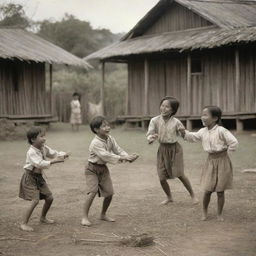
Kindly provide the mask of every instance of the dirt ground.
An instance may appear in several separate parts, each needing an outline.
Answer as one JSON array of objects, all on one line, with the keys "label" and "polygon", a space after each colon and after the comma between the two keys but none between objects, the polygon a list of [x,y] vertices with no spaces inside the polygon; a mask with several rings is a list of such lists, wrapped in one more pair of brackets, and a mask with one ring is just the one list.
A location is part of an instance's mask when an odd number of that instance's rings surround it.
[{"label": "dirt ground", "polygon": [[[106,223],[98,219],[101,208],[102,199],[96,198],[91,210],[91,219],[94,225],[88,228],[80,226],[85,191],[84,168],[87,157],[89,143],[93,136],[87,127],[83,126],[78,133],[71,133],[69,125],[54,124],[47,134],[47,144],[56,149],[73,152],[71,158],[63,164],[55,165],[46,171],[47,181],[53,193],[55,199],[48,216],[56,220],[56,224],[52,225],[39,224],[39,218],[43,203],[42,201],[33,213],[30,223],[36,231],[30,233],[22,232],[19,228],[21,217],[28,204],[17,196],[23,166],[28,145],[25,140],[11,141],[0,141],[0,200],[1,204],[0,217],[0,255],[30,256],[35,255],[60,256],[103,256],[107,255],[116,256],[143,256],[147,255],[154,256],[168,255],[183,256],[256,256],[256,174],[250,173],[241,173],[242,169],[256,168],[256,140],[255,131],[236,135],[240,143],[238,151],[231,156],[234,166],[234,189],[226,192],[226,202],[224,210],[225,222],[216,221],[216,194],[213,194],[209,209],[209,220],[205,222],[200,221],[201,213],[201,204],[194,206],[182,184],[177,179],[169,181],[175,202],[166,206],[160,206],[159,203],[164,199],[164,195],[160,187],[155,168],[157,144],[151,146],[147,145],[144,132],[140,131],[126,131],[121,128],[113,129],[112,134],[123,148],[130,152],[137,152],[142,156],[133,164],[120,164],[110,167],[115,190],[115,195],[108,214],[116,219],[116,223]],[[184,147],[185,169],[199,198],[201,199],[200,181],[201,166],[206,156],[200,144],[189,144],[181,141]],[[108,240],[125,235],[147,233],[155,237],[155,244],[147,247],[133,247],[121,246],[117,244],[74,242],[74,238],[79,239]]]}]

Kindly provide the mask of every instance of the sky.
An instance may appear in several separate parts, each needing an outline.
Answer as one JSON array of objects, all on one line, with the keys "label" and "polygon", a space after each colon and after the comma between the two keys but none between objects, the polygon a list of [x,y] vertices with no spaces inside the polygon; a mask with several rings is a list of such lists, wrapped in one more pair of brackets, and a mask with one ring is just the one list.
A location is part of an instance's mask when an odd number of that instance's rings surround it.
[{"label": "sky", "polygon": [[128,32],[151,8],[160,0],[0,0],[0,4],[10,3],[14,3],[23,5],[27,16],[35,21],[39,21],[45,19],[61,20],[65,13],[72,14],[81,20],[85,20],[90,22],[93,28],[106,28],[115,33],[119,33]]}]

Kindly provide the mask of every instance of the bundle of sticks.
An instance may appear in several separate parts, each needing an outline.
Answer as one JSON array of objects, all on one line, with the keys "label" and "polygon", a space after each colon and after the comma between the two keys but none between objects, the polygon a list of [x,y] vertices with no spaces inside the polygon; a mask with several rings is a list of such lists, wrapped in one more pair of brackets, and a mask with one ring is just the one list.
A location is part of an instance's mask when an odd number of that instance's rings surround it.
[{"label": "bundle of sticks", "polygon": [[83,243],[87,243],[106,244],[113,244],[129,246],[134,247],[143,247],[148,246],[154,244],[154,237],[147,234],[148,233],[143,233],[141,234],[132,235],[121,237],[123,236],[116,236],[112,238],[107,240],[89,239],[84,239],[78,238],[75,236],[73,236],[73,241],[76,243],[82,242]]}]

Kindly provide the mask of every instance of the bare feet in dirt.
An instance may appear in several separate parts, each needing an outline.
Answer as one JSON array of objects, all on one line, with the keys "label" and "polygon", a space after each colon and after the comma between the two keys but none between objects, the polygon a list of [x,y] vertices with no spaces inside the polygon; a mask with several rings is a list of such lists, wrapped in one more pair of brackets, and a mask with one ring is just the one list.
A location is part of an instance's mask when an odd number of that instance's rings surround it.
[{"label": "bare feet in dirt", "polygon": [[201,219],[201,221],[206,221],[207,219],[207,212],[203,212]]},{"label": "bare feet in dirt", "polygon": [[83,218],[81,222],[81,225],[85,226],[89,226],[88,227],[92,225],[92,224],[87,218]]},{"label": "bare feet in dirt", "polygon": [[190,198],[192,199],[192,204],[195,205],[199,203],[199,202],[198,198],[194,196],[195,197]]},{"label": "bare feet in dirt", "polygon": [[105,215],[101,215],[100,218],[102,220],[110,222],[115,222],[115,219],[109,217]]},{"label": "bare feet in dirt", "polygon": [[34,229],[26,224],[21,224],[20,227],[21,230],[25,231],[30,232],[34,231]]},{"label": "bare feet in dirt", "polygon": [[55,221],[47,218],[41,217],[40,220],[41,223],[48,224],[54,224],[55,222]]},{"label": "bare feet in dirt", "polygon": [[168,203],[172,203],[173,201],[173,199],[171,198],[167,198],[167,199],[161,202],[160,205],[167,205]]},{"label": "bare feet in dirt", "polygon": [[218,215],[217,218],[218,221],[223,222],[224,220],[223,216],[222,215]]}]

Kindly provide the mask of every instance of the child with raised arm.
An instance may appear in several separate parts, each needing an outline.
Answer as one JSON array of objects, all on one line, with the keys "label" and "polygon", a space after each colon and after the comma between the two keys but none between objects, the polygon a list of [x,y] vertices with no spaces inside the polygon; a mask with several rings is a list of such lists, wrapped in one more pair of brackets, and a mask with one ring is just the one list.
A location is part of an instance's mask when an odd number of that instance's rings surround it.
[{"label": "child with raised arm", "polygon": [[[53,201],[53,197],[51,192],[47,184],[42,175],[43,169],[46,169],[50,167],[50,165],[57,163],[64,162],[64,159],[68,157],[68,154],[64,152],[58,152],[45,145],[46,140],[45,137],[45,132],[39,127],[31,127],[27,133],[27,137],[29,144],[31,144],[26,156],[26,162],[24,166],[25,171],[21,179],[19,193],[19,197],[25,200],[31,201],[31,203],[24,215],[22,223],[20,228],[25,231],[33,231],[33,228],[28,225],[28,222],[31,216],[33,211],[38,204],[41,199],[45,200],[40,219],[40,222],[48,224],[54,223],[54,221],[45,217],[47,213],[50,208]],[[47,160],[46,158],[49,158],[53,160]]]},{"label": "child with raised arm", "polygon": [[179,107],[179,102],[176,98],[167,96],[162,99],[160,103],[160,115],[157,116],[151,119],[146,136],[149,143],[150,144],[156,140],[160,143],[157,154],[157,170],[161,186],[167,197],[161,204],[165,205],[173,201],[172,195],[170,189],[167,179],[172,179],[178,177],[185,187],[189,193],[191,197],[194,204],[198,203],[198,199],[196,198],[189,180],[184,173],[183,156],[183,150],[181,146],[178,142],[178,138],[180,135],[179,130],[184,128],[183,124],[178,119],[174,117]]},{"label": "child with raised arm", "polygon": [[96,134],[89,147],[89,152],[88,165],[86,168],[85,173],[87,189],[87,193],[85,202],[84,207],[84,211],[82,220],[81,224],[85,226],[91,226],[91,223],[88,217],[89,210],[96,195],[98,193],[99,197],[104,197],[102,209],[100,217],[101,220],[113,222],[115,220],[111,218],[106,215],[107,210],[111,202],[113,194],[114,194],[113,187],[110,175],[108,168],[106,164],[108,163],[115,164],[126,161],[131,162],[138,158],[138,154],[133,154],[129,155],[122,149],[118,145],[113,137],[109,135],[110,131],[110,127],[105,117],[97,116],[91,121],[90,126],[92,132]]},{"label": "child with raised arm", "polygon": [[237,139],[226,129],[220,125],[222,112],[220,108],[216,106],[208,106],[203,109],[201,118],[202,122],[205,127],[196,132],[191,132],[180,129],[180,131],[186,141],[193,142],[201,141],[204,150],[208,153],[208,157],[204,165],[201,178],[201,184],[204,191],[203,200],[203,213],[202,220],[207,220],[207,212],[212,192],[217,192],[218,204],[217,217],[219,221],[224,221],[222,213],[225,200],[224,190],[232,188],[233,172],[232,164],[229,157],[228,152],[235,151],[238,144]]}]

